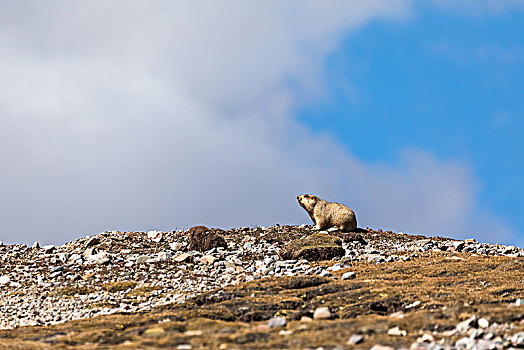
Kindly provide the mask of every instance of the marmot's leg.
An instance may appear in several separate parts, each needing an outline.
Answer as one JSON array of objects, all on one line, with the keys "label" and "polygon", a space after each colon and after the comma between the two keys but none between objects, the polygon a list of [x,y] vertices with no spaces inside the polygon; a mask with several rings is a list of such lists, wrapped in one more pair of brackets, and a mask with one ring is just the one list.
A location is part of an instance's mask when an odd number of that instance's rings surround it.
[{"label": "marmot's leg", "polygon": [[308,212],[308,214],[310,217],[314,225],[318,224],[317,223],[317,221],[315,219],[314,215],[312,213]]},{"label": "marmot's leg", "polygon": [[316,229],[318,230],[322,230],[328,228],[328,226],[326,222],[320,218],[317,218],[316,221]]}]

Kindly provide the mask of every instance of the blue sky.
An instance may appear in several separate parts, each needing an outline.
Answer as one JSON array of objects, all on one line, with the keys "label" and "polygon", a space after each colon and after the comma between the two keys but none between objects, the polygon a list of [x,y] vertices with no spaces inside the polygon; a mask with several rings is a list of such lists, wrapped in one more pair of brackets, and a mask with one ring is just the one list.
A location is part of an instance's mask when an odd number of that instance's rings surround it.
[{"label": "blue sky", "polygon": [[230,0],[193,2],[160,0],[154,2],[93,0],[84,2],[30,0],[23,2],[0,0],[0,229],[0,240],[9,243],[61,243],[107,230],[183,229],[202,224],[222,228],[243,226],[310,223],[309,217],[296,202],[297,194],[314,193],[327,200],[345,203],[355,210],[360,227],[524,245],[522,209],[522,148],[524,61],[524,0],[334,0],[329,3],[313,0],[243,2]]},{"label": "blue sky", "polygon": [[329,90],[327,98],[319,103],[304,106],[297,116],[315,132],[332,134],[351,152],[367,162],[383,162],[395,164],[403,150],[413,148],[423,149],[442,159],[451,159],[465,164],[471,168],[476,177],[479,190],[477,200],[483,208],[499,215],[518,232],[524,232],[524,180],[524,158],[521,153],[524,148],[524,31],[524,11],[510,11],[497,15],[467,16],[438,11],[432,5],[418,5],[415,16],[404,22],[375,22],[345,38],[342,45],[326,61]]}]

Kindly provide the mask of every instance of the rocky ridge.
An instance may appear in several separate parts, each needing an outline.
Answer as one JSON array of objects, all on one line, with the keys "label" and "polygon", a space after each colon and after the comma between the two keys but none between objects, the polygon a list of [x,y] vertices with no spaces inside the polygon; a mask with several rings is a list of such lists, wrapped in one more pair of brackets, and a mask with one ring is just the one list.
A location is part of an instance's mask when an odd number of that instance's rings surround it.
[{"label": "rocky ridge", "polygon": [[[473,240],[455,240],[438,237],[429,238],[399,233],[365,230],[354,233],[344,233],[332,230],[317,232],[310,226],[245,227],[226,231],[201,227],[196,227],[188,231],[172,231],[128,232],[108,231],[58,246],[0,245],[0,329],[11,329],[26,326],[40,326],[55,325],[74,320],[114,314],[136,314],[189,303],[214,304],[223,302],[220,292],[227,286],[242,286],[259,281],[292,278],[308,278],[303,286],[290,289],[303,289],[343,281],[350,283],[360,276],[356,266],[365,266],[367,272],[380,265],[388,266],[438,257],[440,262],[458,261],[475,257],[499,257],[522,263],[524,251],[518,247],[480,243]],[[440,336],[450,340],[438,343],[432,333],[421,334],[410,346],[415,349],[474,348],[497,348],[524,345],[524,333],[510,332],[518,329],[511,322],[495,323],[473,314]],[[319,305],[314,309],[298,312],[286,318],[270,310],[261,316],[242,318],[243,322],[261,321],[268,322],[268,328],[285,329],[288,321],[305,319],[326,320],[337,318],[357,317],[358,313],[338,314],[331,308]],[[418,309],[421,302],[409,300],[385,311],[402,318],[403,313]],[[356,346],[369,338],[366,332],[357,332],[340,346]],[[397,325],[387,329],[384,333],[391,337],[404,337],[408,332]],[[522,305],[522,289],[506,292],[515,297],[507,305]]]}]

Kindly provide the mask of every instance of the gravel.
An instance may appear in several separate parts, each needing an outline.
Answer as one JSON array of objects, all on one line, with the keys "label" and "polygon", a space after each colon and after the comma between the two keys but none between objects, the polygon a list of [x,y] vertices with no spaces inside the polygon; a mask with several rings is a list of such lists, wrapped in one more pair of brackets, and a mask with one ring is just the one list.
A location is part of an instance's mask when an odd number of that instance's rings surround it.
[{"label": "gravel", "polygon": [[[0,330],[30,325],[50,325],[83,318],[115,313],[146,311],[160,305],[182,302],[200,293],[226,286],[271,276],[317,275],[345,280],[355,278],[355,272],[348,271],[353,261],[366,261],[379,264],[395,261],[405,261],[436,252],[445,252],[524,257],[524,251],[517,247],[483,243],[472,240],[458,241],[438,237],[430,238],[370,230],[361,234],[361,239],[343,240],[344,256],[333,260],[329,266],[322,266],[304,259],[284,260],[279,256],[280,249],[289,241],[306,237],[314,232],[313,226],[244,227],[220,232],[228,247],[217,247],[204,251],[189,251],[189,235],[187,231],[168,231],[130,232],[108,231],[92,236],[78,239],[60,246],[35,244],[31,247],[22,244],[0,245]],[[487,334],[494,325],[477,318],[457,325],[457,331],[461,333],[478,326]],[[498,339],[472,339],[465,333],[462,343],[496,344]],[[314,318],[324,319],[334,317],[329,310],[316,310]],[[514,335],[511,341],[521,345],[523,336]],[[336,235],[336,231],[322,233]],[[272,322],[286,322],[276,318]]]}]

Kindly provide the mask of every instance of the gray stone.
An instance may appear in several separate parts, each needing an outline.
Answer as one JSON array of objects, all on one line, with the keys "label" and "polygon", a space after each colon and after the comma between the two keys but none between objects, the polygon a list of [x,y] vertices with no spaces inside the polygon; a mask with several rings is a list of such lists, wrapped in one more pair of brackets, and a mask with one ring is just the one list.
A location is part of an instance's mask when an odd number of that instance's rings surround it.
[{"label": "gray stone", "polygon": [[476,343],[476,341],[467,337],[464,337],[456,341],[455,345],[457,349],[473,349]]},{"label": "gray stone", "polygon": [[49,253],[55,250],[55,245],[45,245],[41,248],[47,253]]},{"label": "gray stone", "polygon": [[287,322],[287,321],[285,318],[281,317],[272,317],[268,322],[268,324],[269,328],[284,327],[286,326]]},{"label": "gray stone", "polygon": [[333,276],[330,272],[326,270],[322,270],[319,274],[320,277],[331,277]]},{"label": "gray stone", "polygon": [[356,276],[355,272],[350,272],[352,271],[344,273],[341,277],[342,280],[347,280],[355,278]]},{"label": "gray stone", "polygon": [[174,260],[178,262],[188,262],[192,261],[193,256],[189,253],[182,253],[175,257]]},{"label": "gray stone", "polygon": [[315,310],[313,315],[313,319],[317,320],[330,319],[334,316],[329,309],[330,308],[324,307],[320,307]]},{"label": "gray stone", "polygon": [[94,246],[100,243],[100,241],[99,237],[93,236],[86,242],[85,246],[86,248]]},{"label": "gray stone", "polygon": [[95,262],[95,264],[100,265],[105,265],[109,264],[111,260],[110,258],[106,256],[107,257],[102,257],[98,258]]},{"label": "gray stone", "polygon": [[361,335],[354,334],[348,339],[347,344],[350,345],[355,345],[361,343],[364,339],[365,338]]},{"label": "gray stone", "polygon": [[151,258],[147,255],[141,255],[137,257],[136,262],[139,263],[143,263],[149,260]]},{"label": "gray stone", "polygon": [[514,346],[523,347],[524,345],[524,332],[520,332],[515,334],[511,337],[511,342]]},{"label": "gray stone", "polygon": [[480,318],[477,323],[480,328],[485,328],[489,327],[489,321],[485,318]]},{"label": "gray stone", "polygon": [[464,248],[465,244],[463,241],[453,241],[452,243],[452,247],[455,249],[453,250],[460,251]]},{"label": "gray stone", "polygon": [[466,320],[461,322],[456,326],[456,330],[462,333],[463,333],[467,332],[470,328],[475,326],[477,322],[477,317],[478,316],[474,315],[472,316]]}]

